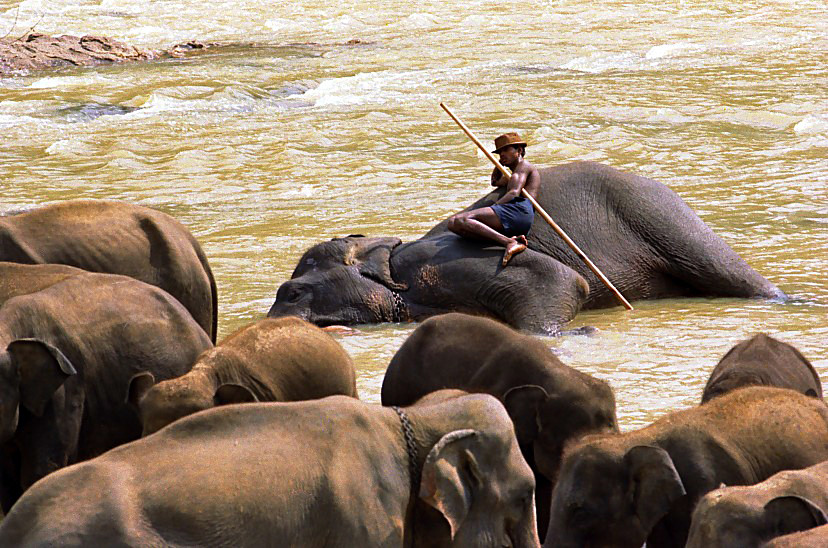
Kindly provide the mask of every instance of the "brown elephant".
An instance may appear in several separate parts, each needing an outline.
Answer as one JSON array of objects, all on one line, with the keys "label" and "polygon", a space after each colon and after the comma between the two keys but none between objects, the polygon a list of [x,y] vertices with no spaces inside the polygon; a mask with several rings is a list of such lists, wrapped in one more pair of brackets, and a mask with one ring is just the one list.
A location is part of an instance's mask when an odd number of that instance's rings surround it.
[{"label": "brown elephant", "polygon": [[828,544],[828,525],[817,527],[803,531],[789,534],[777,537],[764,544],[762,548],[825,548]]},{"label": "brown elephant", "polygon": [[774,538],[828,524],[828,460],[805,469],[781,471],[762,482],[751,486],[730,486],[719,488],[705,495],[699,502],[693,513],[687,548],[703,548],[737,546],[743,548],[757,548]]},{"label": "brown elephant", "polygon": [[73,544],[147,546],[168,545],[346,547],[456,546],[460,547],[491,546],[535,547],[539,545],[534,519],[534,476],[519,452],[511,421],[501,404],[489,395],[476,394],[403,409],[385,408],[343,396],[293,403],[258,403],[222,406],[183,418],[156,433],[49,476],[29,490],[0,525],[0,546]]},{"label": "brown elephant", "polygon": [[804,468],[828,459],[828,406],[823,402],[788,389],[752,386],[730,392],[700,406],[668,414],[645,428],[616,435],[588,435],[565,448],[560,474],[553,495],[545,547],[607,546],[638,548],[646,541],[648,548],[685,546],[693,510],[700,497],[722,485],[748,485],[760,482],[782,470]]},{"label": "brown elephant", "polygon": [[130,383],[129,401],[140,409],[144,435],[149,434],[184,416],[219,405],[258,401],[278,401],[285,402],[315,399],[338,394],[357,397],[354,366],[350,357],[334,338],[319,328],[296,317],[286,317],[277,319],[264,319],[239,329],[215,347],[207,350],[199,356],[191,370],[182,376],[155,384],[154,376],[149,372],[138,373]]},{"label": "brown elephant", "polygon": [[818,374],[811,363],[793,346],[764,334],[760,333],[736,345],[727,352],[713,370],[703,392],[702,403],[736,388],[752,385],[763,385],[794,389],[804,394],[819,398],[823,397],[822,384]]},{"label": "brown elephant", "polygon": [[55,204],[0,218],[0,261],[33,264],[58,263],[77,267],[88,271],[126,275],[161,288],[180,301],[215,343],[217,332],[217,291],[214,277],[202,248],[186,227],[165,213],[145,207],[120,202],[93,200],[74,200]]},{"label": "brown elephant", "polygon": [[536,477],[538,523],[541,532],[545,532],[552,489],[557,474],[564,445],[572,439],[587,433],[617,431],[615,400],[610,386],[605,382],[578,371],[562,363],[541,339],[514,330],[508,326],[490,319],[458,313],[450,313],[428,319],[415,329],[392,358],[386,372],[381,391],[382,405],[408,405],[430,392],[444,388],[452,388],[494,395],[504,404],[515,425],[516,435],[521,448]]},{"label": "brown elephant", "polygon": [[0,307],[0,501],[6,511],[32,483],[62,466],[92,457],[140,436],[141,427],[137,414],[125,403],[129,379],[138,372],[149,371],[162,380],[186,373],[199,354],[212,345],[206,333],[178,301],[159,288],[125,276],[91,273],[59,265],[12,265],[0,262],[0,294],[6,299]]}]

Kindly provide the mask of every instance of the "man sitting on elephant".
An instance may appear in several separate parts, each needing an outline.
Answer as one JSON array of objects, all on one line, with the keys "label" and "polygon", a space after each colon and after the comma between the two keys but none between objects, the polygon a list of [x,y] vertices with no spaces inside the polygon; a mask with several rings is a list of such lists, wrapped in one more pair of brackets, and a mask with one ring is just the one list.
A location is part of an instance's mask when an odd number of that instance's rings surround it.
[{"label": "man sitting on elephant", "polygon": [[526,144],[517,133],[512,132],[499,136],[495,141],[495,153],[499,154],[501,164],[510,168],[513,172],[510,178],[504,177],[496,166],[491,177],[492,186],[500,187],[506,186],[507,190],[494,205],[456,214],[449,219],[448,226],[449,230],[463,237],[488,239],[496,242],[506,248],[501,262],[505,266],[513,256],[528,248],[526,236],[531,228],[534,217],[534,210],[529,200],[521,195],[522,188],[535,199],[540,185],[540,176],[537,169],[524,158]]}]

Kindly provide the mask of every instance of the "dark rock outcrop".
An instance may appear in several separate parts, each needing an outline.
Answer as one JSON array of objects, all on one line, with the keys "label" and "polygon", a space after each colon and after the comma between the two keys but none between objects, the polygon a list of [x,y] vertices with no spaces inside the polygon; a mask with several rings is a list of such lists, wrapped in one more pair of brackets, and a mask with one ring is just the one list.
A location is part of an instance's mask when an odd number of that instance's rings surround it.
[{"label": "dark rock outcrop", "polygon": [[74,66],[84,66],[131,61],[144,61],[172,57],[181,57],[188,52],[207,48],[209,44],[194,42],[179,44],[168,49],[159,50],[141,49],[107,37],[87,35],[80,37],[67,35],[53,36],[35,33],[29,33],[22,37],[13,39],[9,38],[0,39],[0,76],[54,68]]}]

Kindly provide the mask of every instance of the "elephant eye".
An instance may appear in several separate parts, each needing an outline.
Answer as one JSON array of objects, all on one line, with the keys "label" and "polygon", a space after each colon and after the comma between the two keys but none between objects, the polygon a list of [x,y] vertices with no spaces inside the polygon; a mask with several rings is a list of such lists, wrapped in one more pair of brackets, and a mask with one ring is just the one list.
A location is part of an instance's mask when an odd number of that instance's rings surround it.
[{"label": "elephant eye", "polygon": [[292,303],[298,301],[302,296],[304,292],[300,287],[294,286],[290,286],[285,292],[283,299],[286,302]]}]

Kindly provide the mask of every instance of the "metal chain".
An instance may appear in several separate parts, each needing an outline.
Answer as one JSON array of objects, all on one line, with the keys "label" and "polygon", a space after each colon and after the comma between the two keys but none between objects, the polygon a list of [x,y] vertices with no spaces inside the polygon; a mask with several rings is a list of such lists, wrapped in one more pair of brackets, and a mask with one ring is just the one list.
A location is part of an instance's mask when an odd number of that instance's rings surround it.
[{"label": "metal chain", "polygon": [[400,408],[396,406],[391,407],[398,415],[401,423],[403,435],[406,445],[409,463],[409,470],[411,482],[411,487],[412,493],[416,495],[418,493],[420,481],[420,473],[418,465],[418,452],[414,437],[413,427],[406,413]]},{"label": "metal chain", "polygon": [[401,295],[397,292],[392,292],[392,297],[393,305],[391,322],[406,322],[410,319],[407,305],[405,303]]}]

